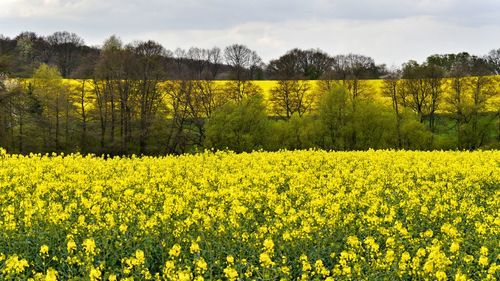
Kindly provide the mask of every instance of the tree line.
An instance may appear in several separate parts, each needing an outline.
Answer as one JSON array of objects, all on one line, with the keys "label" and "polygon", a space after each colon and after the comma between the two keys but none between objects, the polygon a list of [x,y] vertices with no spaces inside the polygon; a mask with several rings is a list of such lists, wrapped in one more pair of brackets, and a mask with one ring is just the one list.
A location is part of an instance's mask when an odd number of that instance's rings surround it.
[{"label": "tree line", "polygon": [[[398,69],[388,69],[383,65],[377,65],[371,57],[354,54],[331,56],[318,49],[304,50],[294,49],[265,65],[256,52],[243,45],[235,44],[224,48],[177,50],[171,52],[152,40],[124,44],[115,35],[108,38],[101,48],[87,47],[77,35],[66,32],[57,32],[47,38],[31,33],[22,33],[14,39],[0,37],[0,146],[17,153],[40,152],[77,152],[117,155],[183,153],[209,148],[230,149],[237,151],[319,148],[341,150],[356,150],[372,148],[431,149],[461,149],[498,148],[500,140],[500,105],[493,103],[498,99],[500,64],[500,48],[480,57],[464,53],[429,56],[425,62],[408,61]],[[392,106],[374,101],[374,84],[365,79],[382,79],[381,92],[392,102]],[[259,79],[277,80],[266,99],[262,90],[254,81]],[[80,78],[76,80],[66,80],[62,78]],[[27,79],[8,79],[12,77]]]},{"label": "tree line", "polygon": [[[387,72],[385,65],[376,65],[372,58],[354,54],[332,56],[318,49],[303,50],[299,49],[292,49],[284,55],[265,64],[257,53],[243,45],[235,44],[222,49],[218,47],[206,48],[192,47],[188,49],[178,48],[172,51],[166,49],[158,43],[150,40],[149,44],[161,49],[160,62],[167,78],[173,80],[183,79],[238,80],[264,80],[277,79],[286,75],[288,79],[297,79],[314,80],[333,76],[346,78],[351,75],[374,79],[379,77]],[[47,36],[41,36],[31,32],[23,32],[11,39],[0,34],[0,71],[14,77],[32,77],[36,69],[42,64],[46,64],[56,66],[63,78],[90,78],[95,75],[98,61],[112,44],[118,44],[122,52],[112,59],[126,61],[127,54],[135,51],[137,46],[147,42],[135,41],[125,45],[115,36],[106,39],[101,47],[85,45],[84,40],[76,34],[63,31]],[[352,69],[357,73],[348,73]],[[352,68],[355,64],[357,69]]]}]

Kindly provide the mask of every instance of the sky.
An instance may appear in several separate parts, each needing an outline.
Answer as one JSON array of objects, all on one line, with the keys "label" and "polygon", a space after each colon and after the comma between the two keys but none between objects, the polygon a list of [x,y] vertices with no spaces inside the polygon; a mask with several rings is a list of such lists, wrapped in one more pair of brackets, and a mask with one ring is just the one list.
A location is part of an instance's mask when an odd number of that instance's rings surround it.
[{"label": "sky", "polygon": [[49,35],[57,31],[71,31],[82,37],[87,45],[100,46],[105,39],[114,34],[127,43],[136,40],[155,40],[170,50],[194,46],[204,48],[223,47],[236,43],[243,44],[256,51],[267,62],[282,55],[292,48],[319,48],[332,55],[354,53],[370,56],[378,63],[396,66],[411,59],[422,61],[430,54],[467,51],[472,54],[485,55],[491,50],[500,48],[500,0],[281,0],[0,0],[0,35],[14,37],[22,31],[33,31],[40,35]]}]

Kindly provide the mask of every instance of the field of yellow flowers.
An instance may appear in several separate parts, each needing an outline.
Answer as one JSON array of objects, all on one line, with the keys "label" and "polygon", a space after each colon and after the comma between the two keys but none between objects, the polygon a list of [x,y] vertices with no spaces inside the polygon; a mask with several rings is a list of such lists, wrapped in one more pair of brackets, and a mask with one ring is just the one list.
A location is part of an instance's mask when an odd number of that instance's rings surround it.
[{"label": "field of yellow flowers", "polygon": [[0,280],[308,280],[500,280],[500,151],[456,152],[416,152],[394,151],[340,152],[308,151],[238,154],[227,152],[206,152],[194,155],[159,157],[101,158],[92,156],[32,155],[28,156],[10,155],[0,150]]}]

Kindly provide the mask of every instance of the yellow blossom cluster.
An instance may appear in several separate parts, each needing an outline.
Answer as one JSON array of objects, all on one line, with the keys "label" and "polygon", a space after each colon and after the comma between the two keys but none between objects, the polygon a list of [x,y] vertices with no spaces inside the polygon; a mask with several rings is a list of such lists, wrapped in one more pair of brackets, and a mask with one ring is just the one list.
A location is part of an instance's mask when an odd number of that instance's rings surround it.
[{"label": "yellow blossom cluster", "polygon": [[228,152],[207,152],[191,155],[160,157],[102,157],[75,155],[0,155],[0,280],[17,280],[343,280],[498,280],[500,275],[500,151],[454,152],[370,151],[358,152],[310,151],[259,152],[238,154]]}]

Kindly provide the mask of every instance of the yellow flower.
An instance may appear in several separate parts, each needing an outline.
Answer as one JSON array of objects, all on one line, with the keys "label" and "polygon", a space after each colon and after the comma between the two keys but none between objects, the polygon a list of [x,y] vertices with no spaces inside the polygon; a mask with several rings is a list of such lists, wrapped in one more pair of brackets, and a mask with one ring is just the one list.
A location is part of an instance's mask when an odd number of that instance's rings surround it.
[{"label": "yellow flower", "polygon": [[101,275],[102,275],[101,271],[97,268],[92,267],[90,271],[89,277],[91,281],[96,281],[101,279]]},{"label": "yellow flower", "polygon": [[27,260],[25,259],[19,259],[18,255],[13,255],[6,259],[2,272],[7,275],[14,274],[19,274],[23,272],[29,265]]},{"label": "yellow flower", "polygon": [[40,248],[40,254],[45,255],[47,255],[49,250],[49,247],[46,245],[42,245]]},{"label": "yellow flower", "polygon": [[484,246],[483,245],[480,249],[480,254],[484,256],[487,256],[489,251],[488,252],[488,248]]},{"label": "yellow flower", "polygon": [[377,252],[378,252],[379,248],[379,245],[376,243],[374,238],[370,236],[364,239],[364,242],[372,251]]},{"label": "yellow flower", "polygon": [[83,242],[83,246],[86,253],[89,254],[95,254],[96,244],[95,246],[95,241],[91,238],[87,239],[86,238]]},{"label": "yellow flower", "polygon": [[238,273],[235,269],[231,267],[227,267],[226,269],[225,267],[223,271],[228,280],[236,280],[238,277]]},{"label": "yellow flower", "polygon": [[193,279],[192,277],[192,273],[188,270],[183,270],[185,271],[180,271],[177,276],[177,280],[180,281],[189,281]]},{"label": "yellow flower", "polygon": [[168,261],[166,261],[163,270],[163,274],[166,276],[171,276],[175,268],[175,262],[170,260]]},{"label": "yellow flower", "polygon": [[489,264],[489,260],[488,257],[484,256],[480,256],[478,264],[484,267],[485,267]]},{"label": "yellow flower", "polygon": [[76,245],[75,241],[72,240],[68,240],[67,245],[67,251],[70,253],[74,251],[77,247],[77,243]]},{"label": "yellow flower", "polygon": [[200,252],[201,250],[198,243],[194,241],[193,241],[190,246],[190,253],[192,254],[196,254]]},{"label": "yellow flower", "polygon": [[307,272],[311,270],[312,268],[311,264],[309,263],[307,255],[304,255],[304,254],[299,257],[301,258],[299,258],[302,264],[302,270],[303,272]]},{"label": "yellow flower", "polygon": [[405,251],[402,255],[401,257],[401,261],[404,262],[406,262],[410,260],[411,258],[410,254],[409,253]]},{"label": "yellow flower", "polygon": [[289,275],[291,270],[290,269],[288,266],[282,266],[281,265],[280,270],[284,275]]},{"label": "yellow flower", "polygon": [[314,265],[316,274],[321,275],[324,277],[326,277],[330,275],[330,271],[326,268],[322,260],[320,258],[318,261],[317,259]]},{"label": "yellow flower", "polygon": [[180,255],[181,251],[181,246],[179,244],[175,244],[169,251],[169,255],[172,257],[178,257]]},{"label": "yellow flower", "polygon": [[263,267],[270,267],[274,266],[275,263],[273,262],[271,258],[267,252],[265,252],[260,254],[259,259],[260,262]]},{"label": "yellow flower", "polygon": [[124,224],[122,224],[119,226],[119,230],[122,234],[123,233],[127,232],[128,228],[128,226]]},{"label": "yellow flower", "polygon": [[196,270],[201,273],[205,272],[207,270],[208,266],[206,262],[203,258],[201,258],[197,260],[195,264],[196,264]]},{"label": "yellow flower", "polygon": [[343,274],[347,275],[351,275],[352,271],[351,267],[349,266],[345,266],[347,267],[343,267],[342,270]]},{"label": "yellow flower", "polygon": [[417,256],[420,257],[424,257],[426,254],[426,250],[423,248],[419,248],[417,251]]},{"label": "yellow flower", "polygon": [[268,238],[267,240],[266,238],[263,244],[264,246],[264,250],[270,252],[272,252],[274,249],[274,243],[272,239]]},{"label": "yellow flower", "polygon": [[282,236],[284,241],[291,241],[292,239],[291,234],[287,231],[285,232],[284,232]]},{"label": "yellow flower", "polygon": [[474,259],[475,258],[471,255],[466,255],[468,254],[464,255],[463,260],[467,263],[469,263],[473,261]]},{"label": "yellow flower", "polygon": [[429,273],[433,272],[434,268],[433,263],[429,262],[428,262],[424,263],[424,264],[423,268],[425,272]]},{"label": "yellow flower", "polygon": [[447,280],[447,276],[445,272],[443,271],[437,271],[435,275],[437,280],[439,281],[446,280]]},{"label": "yellow flower", "polygon": [[137,261],[137,262],[139,265],[144,264],[145,260],[145,256],[143,251],[141,250],[136,250],[135,254],[135,258]]},{"label": "yellow flower", "polygon": [[352,247],[358,247],[360,244],[359,239],[355,236],[349,236],[347,239],[347,244],[351,246]]},{"label": "yellow flower", "polygon": [[454,226],[448,223],[446,223],[441,227],[441,231],[444,233],[445,233],[451,237],[456,237],[458,234],[458,232]]},{"label": "yellow flower", "polygon": [[453,253],[455,253],[459,251],[460,247],[458,243],[457,242],[453,242],[450,247],[450,251]]},{"label": "yellow flower", "polygon": [[395,239],[393,237],[389,237],[388,239],[387,237],[386,243],[387,247],[394,247],[395,243]]},{"label": "yellow flower", "polygon": [[395,252],[392,250],[388,250],[386,253],[385,257],[385,261],[389,264],[391,264],[395,259]]},{"label": "yellow flower", "polygon": [[463,274],[459,271],[455,274],[455,279],[453,280],[458,281],[467,281],[467,276]]},{"label": "yellow flower", "polygon": [[44,281],[57,281],[57,277],[58,273],[55,269],[51,268],[50,267],[47,271]]},{"label": "yellow flower", "polygon": [[232,264],[234,264],[234,257],[231,255],[227,256],[226,259],[227,263]]}]

